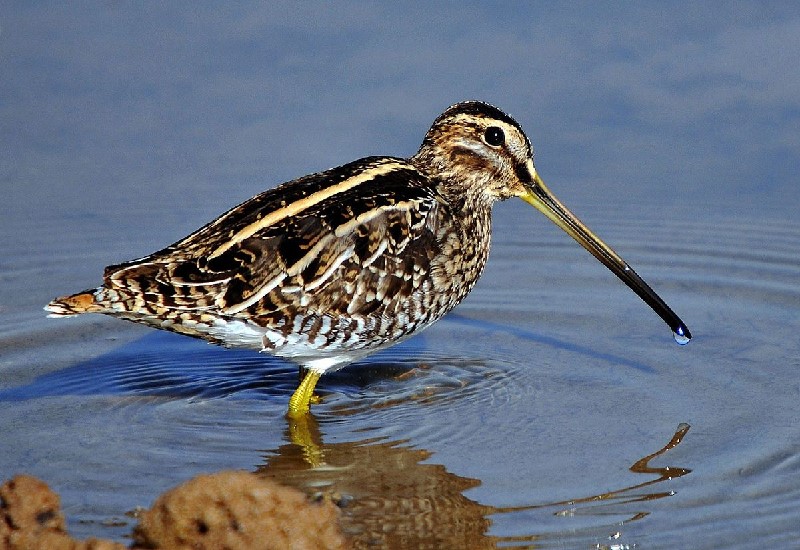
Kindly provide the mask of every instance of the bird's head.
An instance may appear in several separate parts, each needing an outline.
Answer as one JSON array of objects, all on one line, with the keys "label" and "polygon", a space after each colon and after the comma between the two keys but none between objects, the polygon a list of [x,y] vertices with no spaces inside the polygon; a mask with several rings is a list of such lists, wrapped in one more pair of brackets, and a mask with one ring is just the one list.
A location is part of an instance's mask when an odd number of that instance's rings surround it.
[{"label": "bird's head", "polygon": [[678,343],[686,343],[691,337],[689,330],[681,320],[669,307],[621,257],[590,230],[549,191],[535,169],[531,144],[521,127],[513,118],[495,107],[479,101],[468,101],[452,105],[434,121],[419,150],[410,160],[418,169],[438,180],[444,194],[450,197],[473,197],[466,203],[489,205],[498,200],[517,197],[532,205],[568,234],[607,267],[648,304],[671,327]]},{"label": "bird's head", "polygon": [[489,203],[525,194],[527,185],[531,183],[535,174],[532,148],[530,142],[520,126],[514,119],[495,107],[478,101],[468,101],[451,106],[435,120],[425,137],[419,151],[412,159],[418,166],[423,165],[427,174],[435,176],[451,192],[458,194],[470,194]]}]

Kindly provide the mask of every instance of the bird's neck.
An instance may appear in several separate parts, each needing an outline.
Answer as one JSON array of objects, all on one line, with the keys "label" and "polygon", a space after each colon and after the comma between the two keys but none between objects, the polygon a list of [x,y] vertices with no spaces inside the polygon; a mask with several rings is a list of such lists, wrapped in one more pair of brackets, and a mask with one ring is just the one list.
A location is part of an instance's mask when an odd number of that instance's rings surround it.
[{"label": "bird's neck", "polygon": [[461,211],[468,213],[478,209],[485,212],[489,215],[493,203],[496,199],[487,194],[485,190],[489,188],[492,175],[482,170],[471,170],[462,163],[456,162],[452,155],[449,156],[434,148],[424,147],[408,160],[420,173],[425,175],[435,188],[437,192],[456,212]]}]

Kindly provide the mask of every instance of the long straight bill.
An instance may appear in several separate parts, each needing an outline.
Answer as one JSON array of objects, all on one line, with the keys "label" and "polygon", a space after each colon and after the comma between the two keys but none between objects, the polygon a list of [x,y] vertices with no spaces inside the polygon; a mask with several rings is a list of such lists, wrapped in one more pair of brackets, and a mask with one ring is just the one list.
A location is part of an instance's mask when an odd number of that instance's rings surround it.
[{"label": "long straight bill", "polygon": [[526,193],[519,197],[539,210],[607,267],[653,309],[669,326],[673,332],[676,342],[683,345],[691,339],[691,333],[684,323],[660,297],[621,257],[590,230],[552,194],[541,179],[531,163],[528,167],[532,180],[526,189]]}]

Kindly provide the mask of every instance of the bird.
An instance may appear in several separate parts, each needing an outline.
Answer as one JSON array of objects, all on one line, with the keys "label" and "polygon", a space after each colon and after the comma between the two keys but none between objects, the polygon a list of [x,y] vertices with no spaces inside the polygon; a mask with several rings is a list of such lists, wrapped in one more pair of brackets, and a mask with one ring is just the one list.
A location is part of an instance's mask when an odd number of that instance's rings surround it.
[{"label": "bird", "polygon": [[494,105],[475,100],[453,104],[434,120],[417,152],[410,157],[370,156],[337,167],[295,179],[253,196],[179,241],[149,255],[105,268],[101,286],[55,299],[44,308],[54,317],[99,313],[198,338],[227,347],[259,350],[299,365],[300,383],[289,400],[287,418],[303,418],[320,399],[313,393],[322,374],[339,369],[374,352],[400,342],[441,319],[469,294],[484,270],[490,252],[493,204],[516,196],[536,208],[620,278],[668,324],[680,344],[692,338],[687,326],[635,271],[554,196],[536,171],[532,144],[517,121]]}]

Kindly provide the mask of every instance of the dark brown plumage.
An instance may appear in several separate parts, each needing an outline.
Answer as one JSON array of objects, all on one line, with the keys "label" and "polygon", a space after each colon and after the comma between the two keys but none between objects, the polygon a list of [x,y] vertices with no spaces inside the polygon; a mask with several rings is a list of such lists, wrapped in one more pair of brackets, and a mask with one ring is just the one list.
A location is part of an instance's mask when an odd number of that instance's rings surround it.
[{"label": "dark brown plumage", "polygon": [[531,145],[519,125],[502,111],[481,102],[465,102],[450,107],[434,122],[417,153],[410,158],[368,157],[327,171],[299,178],[253,197],[177,243],[145,257],[105,268],[103,286],[52,301],[46,308],[55,317],[87,312],[106,314],[230,346],[258,349],[296,362],[310,372],[290,402],[290,414],[305,414],[319,375],[400,340],[438,320],[460,302],[474,286],[488,259],[491,231],[491,208],[494,202],[517,196],[536,206],[608,266],[652,306],[677,333],[689,335],[681,321],[617,255],[589,231],[551,195],[534,170]]}]

